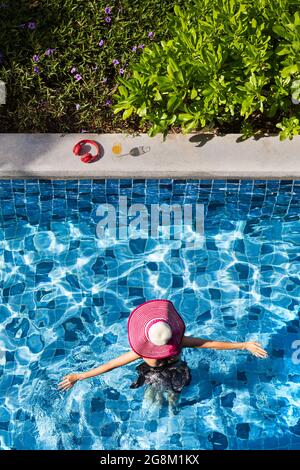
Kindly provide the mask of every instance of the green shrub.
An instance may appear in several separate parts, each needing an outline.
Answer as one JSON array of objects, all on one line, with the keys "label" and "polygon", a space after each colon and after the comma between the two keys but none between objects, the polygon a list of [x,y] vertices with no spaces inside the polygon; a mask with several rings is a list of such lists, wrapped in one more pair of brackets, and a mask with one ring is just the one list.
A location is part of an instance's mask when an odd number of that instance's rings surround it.
[{"label": "green shrub", "polygon": [[171,127],[180,127],[184,133],[197,129],[208,129],[239,121],[241,131],[247,137],[254,134],[263,123],[271,120],[281,130],[280,139],[299,134],[300,109],[290,99],[298,100],[300,93],[300,17],[297,9],[299,5],[298,1],[283,0],[193,0],[184,10],[175,5],[174,15],[168,15],[167,27],[169,39],[148,45],[137,62],[131,65],[130,76],[118,78],[119,84],[114,110],[116,114],[121,112],[124,120],[136,114],[141,120],[141,124],[151,123],[149,134],[153,136],[161,131],[165,136]]}]

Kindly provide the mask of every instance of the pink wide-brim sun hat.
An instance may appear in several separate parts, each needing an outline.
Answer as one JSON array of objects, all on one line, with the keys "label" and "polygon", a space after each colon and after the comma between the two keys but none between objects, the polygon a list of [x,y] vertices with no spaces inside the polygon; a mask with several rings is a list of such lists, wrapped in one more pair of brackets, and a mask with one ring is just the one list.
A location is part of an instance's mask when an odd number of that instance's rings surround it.
[{"label": "pink wide-brim sun hat", "polygon": [[[133,351],[143,357],[154,359],[163,359],[171,356],[175,356],[179,354],[181,349],[181,343],[185,330],[185,323],[175,308],[171,301],[163,299],[164,300],[154,300],[148,301],[140,305],[131,312],[128,321],[128,335],[129,343]],[[150,341],[149,334],[149,329],[158,322],[165,325],[166,329],[170,331],[170,338],[166,344],[158,345]]]}]

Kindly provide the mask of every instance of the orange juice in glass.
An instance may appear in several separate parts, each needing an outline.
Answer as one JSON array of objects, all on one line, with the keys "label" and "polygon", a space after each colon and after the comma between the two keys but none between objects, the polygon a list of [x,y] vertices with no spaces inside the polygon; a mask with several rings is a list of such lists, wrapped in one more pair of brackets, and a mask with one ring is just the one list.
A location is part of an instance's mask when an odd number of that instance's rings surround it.
[{"label": "orange juice in glass", "polygon": [[119,156],[120,156],[120,155],[122,151],[122,147],[120,143],[117,143],[112,146],[112,151],[114,155]]}]

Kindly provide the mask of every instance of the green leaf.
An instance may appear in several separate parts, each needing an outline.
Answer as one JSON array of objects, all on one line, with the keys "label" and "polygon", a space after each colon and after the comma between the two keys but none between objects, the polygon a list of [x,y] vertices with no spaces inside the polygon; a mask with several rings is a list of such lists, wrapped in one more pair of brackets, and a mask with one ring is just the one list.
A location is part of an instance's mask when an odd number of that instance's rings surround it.
[{"label": "green leaf", "polygon": [[291,54],[291,48],[287,47],[284,45],[280,46],[279,46],[276,51],[276,54],[280,56],[283,55]]},{"label": "green leaf", "polygon": [[274,25],[272,29],[273,31],[274,32],[280,36],[285,37],[286,37],[286,31],[284,27],[279,25]]},{"label": "green leaf", "polygon": [[300,15],[298,11],[296,11],[294,15],[294,23],[297,27],[298,26],[300,25]]},{"label": "green leaf", "polygon": [[140,108],[138,108],[137,112],[140,117],[145,117],[147,113],[147,106],[145,102]]},{"label": "green leaf", "polygon": [[180,97],[177,95],[171,95],[169,99],[168,98],[167,106],[167,110],[173,112],[178,108],[182,101]]},{"label": "green leaf", "polygon": [[150,137],[153,137],[163,130],[161,128],[159,125],[155,124],[154,124],[151,129],[150,129],[148,133]]},{"label": "green leaf", "polygon": [[298,100],[300,96],[300,80],[294,80],[291,85],[292,98]]},{"label": "green leaf", "polygon": [[122,96],[126,98],[128,97],[128,90],[124,87],[126,86],[120,85],[119,84],[118,91],[120,94]]},{"label": "green leaf", "polygon": [[270,107],[269,112],[268,110],[267,116],[271,118],[274,117],[277,111],[278,107],[277,103],[273,103]]},{"label": "green leaf", "polygon": [[160,76],[157,79],[157,84],[159,85],[161,92],[168,91],[172,88],[172,82],[168,77]]},{"label": "green leaf", "polygon": [[190,96],[192,100],[196,98],[198,95],[198,93],[196,89],[194,87],[191,92],[191,95]]},{"label": "green leaf", "polygon": [[298,66],[297,64],[293,64],[283,68],[281,72],[281,74],[283,77],[287,77],[293,74],[298,72],[299,70]]},{"label": "green leaf", "polygon": [[191,121],[185,128],[184,126],[184,132],[185,134],[195,129],[196,129],[198,124],[196,120]]},{"label": "green leaf", "polygon": [[179,119],[184,122],[187,122],[194,118],[195,117],[191,114],[187,113],[180,113],[179,115]]},{"label": "green leaf", "polygon": [[162,99],[161,93],[160,93],[158,89],[156,89],[154,96],[154,101],[161,101]]},{"label": "green leaf", "polygon": [[114,115],[115,114],[117,114],[127,108],[126,107],[125,105],[115,105],[113,108]]},{"label": "green leaf", "polygon": [[176,16],[181,17],[183,16],[182,12],[179,6],[177,5],[175,5],[174,8],[174,12]]},{"label": "green leaf", "polygon": [[131,107],[126,110],[124,112],[122,117],[124,121],[125,120],[128,119],[131,115],[134,109],[135,108]]},{"label": "green leaf", "polygon": [[173,58],[169,57],[168,58],[168,65],[172,71],[173,72],[178,72],[179,70],[178,66],[174,60]]},{"label": "green leaf", "polygon": [[185,83],[183,74],[182,70],[180,70],[174,74],[176,82],[178,82],[182,84],[184,84]]},{"label": "green leaf", "polygon": [[177,115],[174,115],[171,117],[172,118],[168,120],[168,124],[171,125],[172,125],[176,122],[177,118]]},{"label": "green leaf", "polygon": [[148,82],[148,84],[149,86],[157,82],[157,74],[155,74],[157,73],[153,74],[149,77]]},{"label": "green leaf", "polygon": [[133,76],[137,81],[137,82],[143,86],[144,85],[144,81],[145,81],[144,77],[140,75],[140,73],[135,70],[133,72]]},{"label": "green leaf", "polygon": [[132,84],[130,80],[125,80],[124,78],[120,77],[119,76],[118,81],[123,85],[130,90],[134,89],[133,88]]}]

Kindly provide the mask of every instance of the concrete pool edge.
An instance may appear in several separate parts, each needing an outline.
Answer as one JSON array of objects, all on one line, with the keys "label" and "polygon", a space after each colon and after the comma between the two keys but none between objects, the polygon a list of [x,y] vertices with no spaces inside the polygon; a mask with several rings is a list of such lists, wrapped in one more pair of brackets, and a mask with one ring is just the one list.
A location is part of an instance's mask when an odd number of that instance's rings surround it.
[{"label": "concrete pool edge", "polygon": [[[164,142],[161,135],[151,138],[145,134],[135,136],[123,134],[90,134],[86,133],[76,134],[0,134],[0,179],[104,179],[108,178],[149,179],[169,178],[180,179],[300,179],[300,136],[296,136],[293,140],[280,142],[278,136],[270,136],[242,141],[240,134],[227,134],[223,136],[215,136],[211,134],[169,134]],[[103,157],[97,162],[90,164],[84,164],[72,152],[73,145],[81,139],[92,139],[102,144],[104,151]],[[113,155],[112,146],[120,143],[123,156]]]}]

